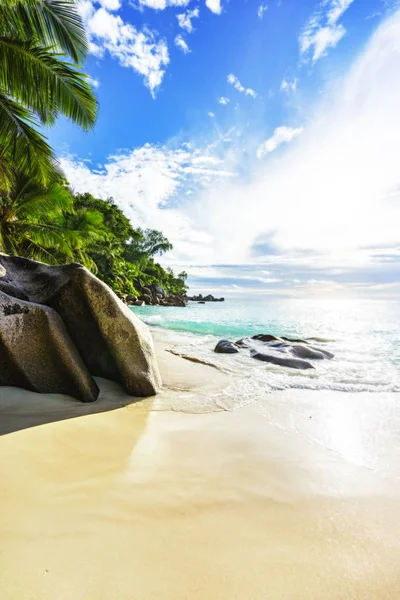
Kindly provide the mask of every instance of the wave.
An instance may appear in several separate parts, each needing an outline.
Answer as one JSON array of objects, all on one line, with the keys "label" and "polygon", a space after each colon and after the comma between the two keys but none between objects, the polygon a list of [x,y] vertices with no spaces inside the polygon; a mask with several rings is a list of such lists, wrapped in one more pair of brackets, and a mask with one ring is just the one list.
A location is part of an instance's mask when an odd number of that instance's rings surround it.
[{"label": "wave", "polygon": [[162,316],[160,315],[149,315],[145,317],[142,316],[142,320],[147,324],[154,325],[160,325],[164,320]]},{"label": "wave", "polygon": [[[373,306],[356,303],[351,314],[351,306],[334,305],[323,312],[325,305],[311,306],[288,302],[257,304],[232,302],[226,304],[170,309],[154,307],[139,307],[140,317],[151,326],[158,327],[171,332],[166,334],[173,350],[200,362],[213,363],[217,368],[230,374],[230,386],[216,396],[203,400],[208,410],[233,410],[244,403],[253,402],[271,392],[290,389],[347,392],[400,392],[399,348],[400,324],[397,307]],[[314,340],[314,345],[323,344],[323,348],[336,356],[333,360],[314,361],[315,370],[300,371],[255,361],[245,349],[234,355],[216,355],[213,350],[217,342],[223,338],[233,341],[260,333]],[[201,400],[197,397],[190,400],[196,407]]]}]

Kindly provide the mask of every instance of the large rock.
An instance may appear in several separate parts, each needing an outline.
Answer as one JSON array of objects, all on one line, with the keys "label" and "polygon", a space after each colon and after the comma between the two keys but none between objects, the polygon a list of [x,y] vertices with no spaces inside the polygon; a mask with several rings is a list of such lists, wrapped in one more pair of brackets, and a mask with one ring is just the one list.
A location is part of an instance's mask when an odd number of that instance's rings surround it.
[{"label": "large rock", "polygon": [[153,283],[148,286],[148,289],[150,289],[152,295],[155,296],[161,296],[161,298],[165,298],[167,294],[166,293],[164,289],[158,284],[157,283]]},{"label": "large rock", "polygon": [[302,343],[307,344],[307,340],[289,338],[284,336],[282,336],[279,338],[273,335],[267,334],[258,334],[253,336],[252,335],[252,339],[257,340],[268,343],[267,342],[284,340],[291,343]]},{"label": "large rock", "polygon": [[[161,384],[150,333],[146,325],[136,317],[128,307],[124,305],[110,289],[83,267],[77,264],[52,267],[33,261],[17,257],[10,257],[0,254],[0,282],[23,292],[27,300],[17,302],[21,307],[30,311],[32,306],[39,305],[35,313],[36,317],[29,322],[29,336],[25,334],[25,317],[8,321],[4,309],[11,295],[2,294],[3,309],[0,326],[2,336],[0,341],[2,354],[14,357],[14,372],[14,385],[26,387],[27,378],[22,369],[30,370],[27,364],[28,349],[25,353],[12,348],[21,348],[23,344],[32,349],[31,361],[37,360],[38,368],[37,378],[41,381],[34,384],[43,391],[53,392],[56,377],[50,378],[47,369],[48,359],[43,358],[40,353],[43,343],[46,349],[46,356],[50,355],[50,348],[55,347],[55,324],[51,332],[44,324],[50,321],[61,323],[57,333],[59,353],[64,359],[68,378],[82,380],[84,366],[91,375],[103,377],[120,383],[128,393],[137,396],[147,396],[156,394]],[[84,401],[89,397],[77,385],[75,392],[67,392]],[[0,382],[5,381],[7,368],[1,362],[0,367]],[[66,359],[68,354],[81,359]],[[39,346],[34,342],[36,338],[42,340]],[[45,307],[53,309],[50,314]],[[5,311],[12,312],[12,306]],[[77,375],[76,365],[80,367]]]},{"label": "large rock", "polygon": [[[264,362],[268,362],[272,364],[298,369],[311,369],[315,367],[305,359],[316,360],[331,359],[335,356],[326,350],[312,346],[305,340],[295,340],[283,336],[279,338],[270,334],[259,334],[248,338],[244,338],[237,341],[233,344],[226,340],[220,341],[215,350],[223,353],[225,347],[229,349],[231,347],[249,350],[251,357]],[[217,349],[220,344],[222,349]]]},{"label": "large rock", "polygon": [[145,303],[147,305],[151,305],[152,303],[152,299],[151,295],[147,294],[142,294],[139,299]]},{"label": "large rock", "polygon": [[169,294],[164,298],[159,301],[161,306],[180,307],[186,307],[187,305],[187,301],[185,297],[174,294]]},{"label": "large rock", "polygon": [[49,392],[67,394],[85,401],[93,401],[97,399],[99,390],[71,339],[62,320],[54,310],[48,307],[16,299],[0,291],[0,384],[22,387],[35,392]]},{"label": "large rock", "polygon": [[281,366],[284,366],[296,369],[313,369],[314,367],[308,362],[304,360],[297,358],[292,358],[288,356],[279,356],[268,354],[263,353],[258,351],[254,349],[251,349],[250,352],[251,357],[258,360]]},{"label": "large rock", "polygon": [[316,359],[321,360],[326,358],[331,359],[333,358],[333,354],[327,351],[309,346],[296,345],[292,345],[291,352],[296,356],[300,358]]}]

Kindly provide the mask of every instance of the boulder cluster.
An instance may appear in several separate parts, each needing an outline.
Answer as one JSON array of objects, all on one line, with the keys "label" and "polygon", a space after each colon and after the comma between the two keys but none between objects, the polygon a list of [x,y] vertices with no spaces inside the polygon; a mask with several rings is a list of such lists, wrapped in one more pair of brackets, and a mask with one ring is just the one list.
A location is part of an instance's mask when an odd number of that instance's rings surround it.
[{"label": "boulder cluster", "polygon": [[160,377],[155,357],[151,335],[147,326],[132,313],[105,284],[80,265],[49,266],[32,260],[0,254],[0,385],[18,386],[35,392],[67,394],[85,402],[96,401],[99,391],[94,376],[102,377],[120,383],[128,394],[136,396],[149,396],[157,393],[161,385]]},{"label": "boulder cluster", "polygon": [[156,283],[154,283],[146,287],[140,287],[140,294],[137,296],[133,295],[129,295],[123,298],[125,303],[131,306],[156,305],[164,306],[187,307],[187,301],[186,297],[166,292],[161,286]]},{"label": "boulder cluster", "polygon": [[250,356],[255,359],[264,362],[296,369],[314,369],[315,367],[308,360],[312,360],[332,359],[334,355],[326,350],[309,345],[312,340],[294,339],[283,336],[279,338],[273,335],[267,334],[259,334],[248,338],[241,339],[235,342],[231,342],[227,340],[220,340],[214,349],[215,353],[235,354],[242,350],[249,351]]},{"label": "boulder cluster", "polygon": [[221,302],[226,301],[224,297],[219,298],[215,298],[214,296],[210,294],[206,296],[202,297],[204,296],[200,293],[199,295],[195,295],[191,297],[187,297],[187,300],[200,303],[213,302]]}]

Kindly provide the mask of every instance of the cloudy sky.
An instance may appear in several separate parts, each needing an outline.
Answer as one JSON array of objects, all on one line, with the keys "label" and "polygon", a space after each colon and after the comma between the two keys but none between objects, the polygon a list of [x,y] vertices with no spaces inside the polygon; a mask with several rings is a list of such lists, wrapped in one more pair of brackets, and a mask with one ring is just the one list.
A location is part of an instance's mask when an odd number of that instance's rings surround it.
[{"label": "cloudy sky", "polygon": [[400,290],[400,4],[393,0],[139,0],[81,0],[80,7],[90,38],[90,56],[86,65],[101,106],[95,131],[85,134],[64,120],[48,135],[75,190],[106,197],[111,196],[136,225],[161,229],[175,246],[162,262],[189,271],[192,290],[229,294],[253,293],[301,297],[362,295],[373,298],[397,298]]}]

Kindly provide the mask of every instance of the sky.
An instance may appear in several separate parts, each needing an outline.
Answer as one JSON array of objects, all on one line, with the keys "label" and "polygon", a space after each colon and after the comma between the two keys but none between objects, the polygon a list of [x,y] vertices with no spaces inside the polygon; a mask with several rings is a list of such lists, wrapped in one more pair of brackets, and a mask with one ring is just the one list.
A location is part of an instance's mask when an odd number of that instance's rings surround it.
[{"label": "sky", "polygon": [[79,7],[90,38],[90,54],[85,67],[99,102],[99,115],[95,130],[85,133],[63,118],[47,135],[74,190],[112,198],[136,226],[161,229],[175,247],[160,262],[189,273],[190,291],[231,295],[255,294],[298,298],[337,297],[399,298],[400,282],[400,2],[394,0],[138,0],[81,0]]}]

